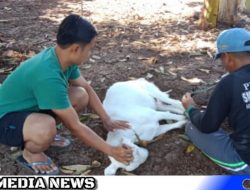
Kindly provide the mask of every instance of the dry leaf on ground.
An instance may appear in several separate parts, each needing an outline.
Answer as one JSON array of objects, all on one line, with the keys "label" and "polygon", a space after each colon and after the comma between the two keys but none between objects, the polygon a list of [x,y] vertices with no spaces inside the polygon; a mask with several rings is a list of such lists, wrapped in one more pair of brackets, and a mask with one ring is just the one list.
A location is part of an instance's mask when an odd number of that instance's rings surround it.
[{"label": "dry leaf on ground", "polygon": [[202,83],[205,84],[207,83],[201,79],[197,78],[198,77],[188,79],[182,76],[181,79],[191,84],[192,85],[198,85]]},{"label": "dry leaf on ground", "polygon": [[189,154],[195,150],[195,146],[193,144],[189,144],[186,150],[186,153]]}]

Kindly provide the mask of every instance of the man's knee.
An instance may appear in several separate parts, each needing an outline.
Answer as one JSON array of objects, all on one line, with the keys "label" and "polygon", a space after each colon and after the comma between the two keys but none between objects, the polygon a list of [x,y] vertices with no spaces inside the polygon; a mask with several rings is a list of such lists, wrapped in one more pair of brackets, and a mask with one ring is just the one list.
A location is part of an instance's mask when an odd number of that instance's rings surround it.
[{"label": "man's knee", "polygon": [[88,104],[89,102],[89,96],[87,92],[84,88],[80,87],[70,87],[69,94],[70,100],[72,105],[76,110],[78,112],[82,111]]},{"label": "man's knee", "polygon": [[192,142],[194,144],[197,146],[199,145],[203,138],[203,136],[204,138],[206,134],[205,134],[201,132],[190,122],[188,122],[185,127],[185,133],[189,138]]},{"label": "man's knee", "polygon": [[186,135],[190,136],[188,137],[193,136],[194,131],[193,127],[194,129],[194,127],[190,121],[186,124],[185,129],[185,131]]},{"label": "man's knee", "polygon": [[23,131],[24,137],[24,141],[32,141],[37,143],[38,144],[44,144],[52,142],[56,134],[56,122],[54,118],[48,115],[44,114],[31,114],[25,122]]},{"label": "man's knee", "polygon": [[36,135],[38,135],[41,140],[42,138],[42,142],[52,142],[54,138],[56,135],[57,130],[56,129],[56,122],[54,118],[49,116],[44,123],[43,126],[38,129],[38,134]]}]

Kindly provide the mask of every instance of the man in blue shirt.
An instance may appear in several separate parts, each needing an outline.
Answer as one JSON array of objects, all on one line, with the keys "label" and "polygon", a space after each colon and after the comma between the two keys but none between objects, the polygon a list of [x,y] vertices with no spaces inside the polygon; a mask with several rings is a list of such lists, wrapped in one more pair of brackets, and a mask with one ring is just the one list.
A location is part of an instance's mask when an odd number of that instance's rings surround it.
[{"label": "man in blue shirt", "polygon": [[[233,173],[242,174],[250,174],[250,32],[242,28],[235,28],[233,29],[225,30],[217,37],[217,52],[215,59],[220,59],[224,67],[230,74],[224,77],[217,85],[210,99],[206,110],[202,111],[198,108],[189,93],[185,94],[182,99],[183,106],[185,107],[191,122],[186,125],[186,132],[192,142],[204,153],[217,164],[222,167]],[[229,134],[222,129],[220,127],[222,123],[227,117],[233,133]]]}]

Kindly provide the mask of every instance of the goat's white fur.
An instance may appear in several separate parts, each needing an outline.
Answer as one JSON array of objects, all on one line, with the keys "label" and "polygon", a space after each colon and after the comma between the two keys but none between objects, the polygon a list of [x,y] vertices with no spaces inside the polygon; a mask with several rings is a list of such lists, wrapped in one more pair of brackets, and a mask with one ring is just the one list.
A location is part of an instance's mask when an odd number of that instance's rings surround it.
[{"label": "goat's white fur", "polygon": [[[123,120],[128,121],[131,127],[130,129],[122,130],[119,129],[108,133],[107,139],[107,143],[113,146],[120,146],[125,144],[131,147],[133,151],[133,155],[134,159],[127,165],[124,164],[109,156],[111,163],[104,171],[105,175],[114,175],[118,168],[123,168],[128,171],[131,171],[135,169],[147,159],[148,155],[148,150],[137,145],[138,139],[148,141],[152,140],[157,136],[165,133],[169,130],[182,127],[186,122],[184,114],[184,109],[180,101],[169,98],[169,95],[161,91],[153,84],[142,78],[132,81],[118,82],[112,85],[108,90],[105,98],[103,104],[106,111],[111,118],[115,120]],[[177,122],[169,124],[160,125],[159,120],[176,120]]]}]

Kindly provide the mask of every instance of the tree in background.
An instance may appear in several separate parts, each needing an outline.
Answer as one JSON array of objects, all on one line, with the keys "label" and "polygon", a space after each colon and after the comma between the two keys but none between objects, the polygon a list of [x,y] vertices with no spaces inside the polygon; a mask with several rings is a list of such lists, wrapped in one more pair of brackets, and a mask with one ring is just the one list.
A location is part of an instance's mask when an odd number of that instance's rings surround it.
[{"label": "tree in background", "polygon": [[238,10],[242,11],[245,8],[246,0],[204,0],[204,6],[201,12],[200,19],[200,27],[203,29],[213,28],[216,27],[217,23],[221,23],[226,24],[231,26],[235,24],[236,19]]}]

